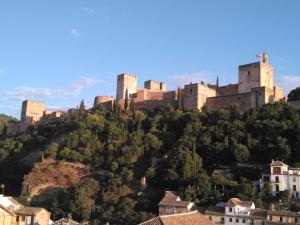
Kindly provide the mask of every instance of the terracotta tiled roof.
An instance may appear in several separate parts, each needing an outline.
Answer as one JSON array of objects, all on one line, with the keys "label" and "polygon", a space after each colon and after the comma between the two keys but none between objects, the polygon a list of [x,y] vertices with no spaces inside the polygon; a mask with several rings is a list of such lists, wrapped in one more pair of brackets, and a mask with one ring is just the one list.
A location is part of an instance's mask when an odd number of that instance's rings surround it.
[{"label": "terracotta tiled roof", "polygon": [[175,206],[182,207],[186,207],[192,202],[186,201],[177,200],[180,199],[178,195],[177,196],[175,192],[167,191],[166,190],[164,198],[159,202],[159,206]]},{"label": "terracotta tiled roof", "polygon": [[270,165],[271,166],[288,166],[288,165],[280,161],[276,160],[277,161],[272,161]]},{"label": "terracotta tiled roof", "polygon": [[21,215],[34,215],[32,216],[36,215],[42,211],[46,211],[47,213],[51,213],[49,212],[45,209],[43,208],[28,207],[24,207],[16,210],[15,209],[15,213]]},{"label": "terracotta tiled roof", "polygon": [[248,201],[243,201],[237,198],[231,198],[226,204],[226,206],[239,206],[250,207],[253,203],[254,202]]},{"label": "terracotta tiled roof", "polygon": [[287,216],[285,215],[292,216],[296,216],[300,217],[300,213],[299,212],[283,211],[278,211],[268,210],[267,214],[269,215],[282,216]]},{"label": "terracotta tiled roof", "polygon": [[206,218],[204,218],[206,217],[197,211],[192,211],[194,212],[182,213],[183,214],[168,215],[157,217],[153,219],[147,221],[140,224],[138,225],[214,225],[214,223]]},{"label": "terracotta tiled roof", "polygon": [[258,209],[253,209],[250,211],[250,215],[251,217],[260,218],[266,218],[267,216],[268,209],[267,211],[267,209],[263,209],[257,208]]}]

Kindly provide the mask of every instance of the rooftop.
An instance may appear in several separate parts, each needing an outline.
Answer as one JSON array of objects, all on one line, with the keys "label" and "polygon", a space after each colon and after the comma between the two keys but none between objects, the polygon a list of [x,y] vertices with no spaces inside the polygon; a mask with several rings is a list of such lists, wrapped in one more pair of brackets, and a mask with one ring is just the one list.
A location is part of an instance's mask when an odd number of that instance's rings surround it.
[{"label": "rooftop", "polygon": [[231,198],[226,204],[226,206],[237,206],[252,207],[250,206],[254,203],[253,202],[249,201],[243,201],[237,198]]},{"label": "rooftop", "polygon": [[140,224],[138,225],[214,225],[214,223],[209,220],[203,215],[197,211],[193,211],[193,212],[184,213],[180,214],[170,215],[160,216],[147,221]]},{"label": "rooftop", "polygon": [[164,198],[159,202],[159,206],[175,206],[182,207],[186,207],[192,202],[186,201],[181,201],[180,197],[174,192],[168,191],[166,191],[165,194]]}]

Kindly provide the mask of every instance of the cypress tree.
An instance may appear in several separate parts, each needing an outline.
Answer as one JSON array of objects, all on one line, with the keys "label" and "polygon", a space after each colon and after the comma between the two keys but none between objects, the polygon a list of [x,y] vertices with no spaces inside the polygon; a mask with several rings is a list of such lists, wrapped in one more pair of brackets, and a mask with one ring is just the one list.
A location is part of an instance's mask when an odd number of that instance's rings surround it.
[{"label": "cypress tree", "polygon": [[125,112],[128,108],[129,102],[128,89],[126,89],[125,96],[125,105],[124,103]]}]

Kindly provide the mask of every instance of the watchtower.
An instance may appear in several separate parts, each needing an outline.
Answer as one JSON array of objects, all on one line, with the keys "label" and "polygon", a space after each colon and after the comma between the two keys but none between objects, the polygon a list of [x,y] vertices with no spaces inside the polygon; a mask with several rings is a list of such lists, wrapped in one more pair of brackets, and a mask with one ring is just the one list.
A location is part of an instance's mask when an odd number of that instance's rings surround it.
[{"label": "watchtower", "polygon": [[252,88],[261,87],[266,87],[272,89],[274,88],[273,79],[273,69],[272,65],[269,64],[268,57],[266,53],[263,53],[263,56],[260,55],[262,54],[258,54],[257,57],[261,58],[261,57],[264,59],[261,61],[249,64],[239,66],[239,88],[238,86],[239,93],[243,93],[250,92]]},{"label": "watchtower", "polygon": [[22,122],[31,123],[37,122],[42,117],[45,110],[45,104],[44,102],[28,100],[24,100],[22,104],[21,119]]},{"label": "watchtower", "polygon": [[130,95],[131,94],[137,93],[137,78],[135,75],[123,73],[117,76],[117,87],[116,100],[118,101],[122,99],[125,99],[126,90],[128,90],[128,94]]}]

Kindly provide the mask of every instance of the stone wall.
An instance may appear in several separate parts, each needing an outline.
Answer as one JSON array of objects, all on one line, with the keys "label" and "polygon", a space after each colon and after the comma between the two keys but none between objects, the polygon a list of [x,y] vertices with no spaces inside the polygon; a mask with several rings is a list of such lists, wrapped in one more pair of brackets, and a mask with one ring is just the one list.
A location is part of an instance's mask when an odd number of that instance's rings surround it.
[{"label": "stone wall", "polygon": [[114,101],[115,98],[112,96],[96,96],[94,100],[94,107],[102,103],[105,103],[110,101]]},{"label": "stone wall", "polygon": [[165,91],[167,90],[167,86],[166,83],[154,81],[153,80],[149,80],[144,82],[144,87],[145,89],[158,90]]},{"label": "stone wall", "polygon": [[184,109],[188,110],[193,109],[201,109],[204,105],[206,103],[206,99],[209,97],[215,97],[216,95],[216,90],[211,88],[206,85],[197,83],[193,84],[185,85],[184,90],[184,94],[183,105]]},{"label": "stone wall", "polygon": [[22,103],[21,120],[21,121],[26,122],[30,122],[28,123],[39,121],[40,118],[42,117],[45,110],[45,104],[44,102],[36,101],[26,100]]},{"label": "stone wall", "polygon": [[205,105],[206,105],[209,110],[213,111],[217,110],[221,108],[228,108],[233,105],[237,105],[239,106],[241,111],[243,112],[248,110],[252,108],[252,93],[250,92],[246,93],[243,93],[235,95],[222,96],[212,97],[207,98],[207,101]]},{"label": "stone wall", "polygon": [[123,74],[118,75],[117,80],[117,89],[116,98],[117,100],[124,99],[125,99],[125,95],[127,89],[128,91],[128,95],[133,94],[137,92],[137,78],[136,76],[131,74],[127,74],[123,73]]},{"label": "stone wall", "polygon": [[217,94],[217,96],[221,96],[228,95],[238,94],[240,92],[238,92],[239,90],[238,89],[239,85],[237,84],[229,84],[231,85],[221,86],[216,88]]},{"label": "stone wall", "polygon": [[273,89],[273,68],[269,63],[259,62],[255,62],[257,63],[253,63],[239,66],[239,93],[241,93],[250,92],[252,88],[265,86],[271,89]]}]

